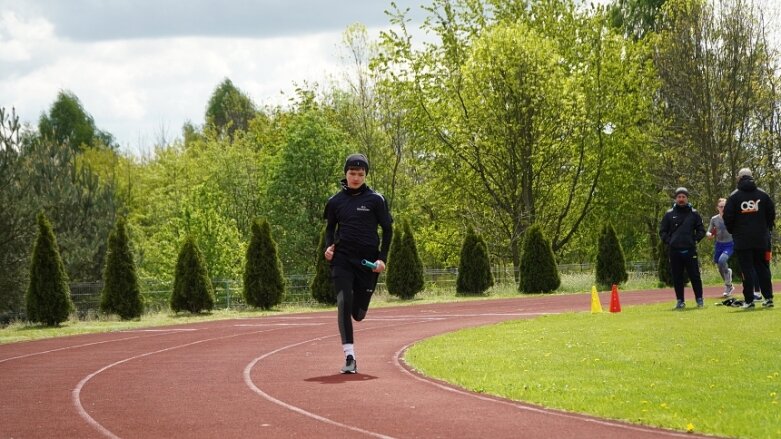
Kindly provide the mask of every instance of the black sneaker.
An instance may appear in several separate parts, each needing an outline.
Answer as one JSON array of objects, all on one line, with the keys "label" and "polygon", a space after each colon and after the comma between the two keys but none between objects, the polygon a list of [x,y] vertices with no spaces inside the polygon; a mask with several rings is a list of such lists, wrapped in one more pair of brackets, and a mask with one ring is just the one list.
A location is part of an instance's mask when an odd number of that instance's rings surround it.
[{"label": "black sneaker", "polygon": [[696,298],[697,309],[698,308],[703,308],[704,306],[704,302],[703,298]]},{"label": "black sneaker", "polygon": [[740,309],[745,310],[751,310],[755,309],[755,305],[754,302],[747,302],[740,306]]},{"label": "black sneaker", "polygon": [[768,308],[773,308],[774,306],[773,300],[771,299],[767,299],[769,300],[765,300],[762,304],[763,307]]},{"label": "black sneaker", "polygon": [[680,300],[678,300],[675,307],[674,306],[674,310],[683,310],[685,307],[686,306],[684,301]]},{"label": "black sneaker", "polygon": [[357,373],[357,365],[356,361],[353,356],[354,355],[348,355],[346,358],[346,362],[345,366],[341,368],[341,373],[344,374],[353,374]]}]

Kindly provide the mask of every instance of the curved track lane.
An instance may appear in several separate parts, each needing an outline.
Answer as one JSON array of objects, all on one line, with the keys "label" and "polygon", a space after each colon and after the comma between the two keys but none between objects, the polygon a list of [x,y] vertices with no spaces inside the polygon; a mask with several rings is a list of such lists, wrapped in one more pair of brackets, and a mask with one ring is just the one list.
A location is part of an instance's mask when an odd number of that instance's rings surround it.
[{"label": "curved track lane", "polygon": [[[0,345],[0,383],[5,401],[0,408],[0,438],[66,437],[81,438],[185,438],[307,437],[448,438],[458,437],[539,438],[644,438],[695,437],[690,434],[660,430],[552,410],[465,391],[415,374],[401,359],[405,348],[421,339],[462,328],[567,311],[589,310],[590,294],[535,297],[372,309],[365,321],[355,325],[359,374],[343,375],[337,373],[342,361],[334,311],[214,322]],[[671,300],[670,290],[621,293],[621,306]],[[716,288],[706,289],[706,296],[719,297]],[[602,303],[609,303],[609,293],[601,294]]]}]

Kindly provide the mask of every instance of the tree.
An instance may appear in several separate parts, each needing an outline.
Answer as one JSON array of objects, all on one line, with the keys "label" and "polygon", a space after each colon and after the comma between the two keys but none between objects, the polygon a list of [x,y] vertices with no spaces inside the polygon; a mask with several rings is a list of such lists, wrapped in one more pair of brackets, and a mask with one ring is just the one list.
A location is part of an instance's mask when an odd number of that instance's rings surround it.
[{"label": "tree", "polygon": [[198,313],[212,310],[214,306],[214,289],[208,273],[204,258],[194,238],[190,235],[185,241],[178,256],[175,274],[173,291],[170,300],[170,307],[174,312],[187,311],[191,313]]},{"label": "tree", "polygon": [[456,290],[457,294],[468,294],[477,295],[482,294],[494,284],[493,280],[487,246],[482,236],[476,234],[473,228],[469,226],[461,249]]},{"label": "tree", "polygon": [[255,106],[251,99],[242,91],[235,86],[230,79],[226,78],[216,88],[209,100],[205,116],[207,127],[211,127],[219,134],[227,137],[232,141],[235,139],[237,130],[243,132],[248,129],[250,121],[255,117],[256,111]]},{"label": "tree", "polygon": [[[673,286],[673,282],[670,264],[669,261],[669,246],[659,239],[658,247],[657,274],[661,286]],[[685,271],[684,274],[686,276]]]},{"label": "tree", "polygon": [[116,224],[115,230],[110,233],[108,240],[108,248],[103,278],[104,287],[101,293],[100,309],[103,313],[119,315],[121,319],[126,320],[140,317],[143,311],[143,305],[134,261],[126,228],[126,222],[124,218],[120,218]]},{"label": "tree", "polygon": [[615,228],[609,223],[604,225],[599,238],[597,259],[596,262],[596,283],[601,286],[610,286],[614,284],[618,285],[627,281],[628,277],[624,253],[621,244],[618,239]]},{"label": "tree", "polygon": [[67,146],[72,150],[78,152],[96,144],[116,148],[112,135],[97,129],[93,118],[83,107],[77,96],[71,92],[61,90],[58,94],[56,99],[50,108],[48,114],[41,115],[38,126],[39,134],[45,139],[54,144]]},{"label": "tree", "polygon": [[[389,257],[386,284],[389,294],[399,297],[405,300],[411,299],[424,288],[423,265],[418,254],[414,236],[408,221],[403,221],[403,225],[394,231]],[[399,237],[395,238],[398,233]]]},{"label": "tree", "polygon": [[252,227],[252,239],[247,249],[244,276],[243,294],[248,305],[266,310],[271,308],[281,303],[284,297],[284,280],[282,274],[281,262],[278,257],[276,244],[271,236],[271,229],[266,219],[254,223]]},{"label": "tree", "polygon": [[524,239],[520,276],[519,291],[523,293],[549,293],[557,289],[561,283],[555,259],[550,244],[543,235],[541,228],[537,223],[528,229]]},{"label": "tree", "polygon": [[28,320],[42,323],[48,326],[57,326],[68,318],[69,314],[75,309],[71,300],[67,274],[65,272],[51,224],[43,212],[38,214],[38,233],[33,250],[30,274],[30,283],[26,295],[26,307]]},{"label": "tree", "polygon": [[325,251],[325,228],[323,228],[318,246],[318,251],[316,258],[315,275],[310,286],[313,298],[319,303],[330,305],[335,305],[338,301],[331,280],[329,263],[325,259],[323,255]]}]

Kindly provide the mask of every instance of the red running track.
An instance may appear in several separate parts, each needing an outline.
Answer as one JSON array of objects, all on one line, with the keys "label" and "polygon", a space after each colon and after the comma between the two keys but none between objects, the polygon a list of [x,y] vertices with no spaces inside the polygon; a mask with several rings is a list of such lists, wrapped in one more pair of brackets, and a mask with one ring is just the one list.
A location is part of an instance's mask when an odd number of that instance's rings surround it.
[{"label": "red running track", "polygon": [[[589,311],[590,294],[545,296],[371,309],[365,321],[355,325],[359,374],[339,375],[343,360],[334,311],[202,323],[160,328],[78,336],[0,345],[0,438],[245,438],[249,437],[430,438],[659,438],[696,436],[557,411],[469,392],[421,377],[410,371],[403,361],[404,348],[421,339],[462,328],[567,311]],[[673,300],[671,290],[621,293],[621,306]],[[706,297],[718,297],[716,288],[706,289]],[[609,303],[610,293],[600,294],[603,305]]]}]

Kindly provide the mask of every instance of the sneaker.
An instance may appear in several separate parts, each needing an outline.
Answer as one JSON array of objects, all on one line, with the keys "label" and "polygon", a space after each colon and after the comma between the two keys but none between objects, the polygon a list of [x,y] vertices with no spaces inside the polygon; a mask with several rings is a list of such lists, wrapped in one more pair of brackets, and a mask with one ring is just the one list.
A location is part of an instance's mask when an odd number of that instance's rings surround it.
[{"label": "sneaker", "polygon": [[747,302],[740,306],[740,309],[745,310],[752,310],[756,307],[755,306],[754,302]]},{"label": "sneaker", "polygon": [[346,362],[345,366],[341,368],[341,373],[344,374],[353,374],[357,373],[357,365],[356,361],[352,355],[348,355],[346,358]]},{"label": "sneaker", "polygon": [[762,297],[761,293],[755,292],[754,295],[754,300],[759,301],[763,300],[763,295]]},{"label": "sneaker", "polygon": [[681,310],[685,308],[685,302],[682,300],[678,300],[676,304],[674,309],[677,310]]},{"label": "sneaker", "polygon": [[773,300],[771,299],[767,299],[769,300],[765,300],[762,304],[763,307],[768,308],[773,308],[774,306]]},{"label": "sneaker", "polygon": [[703,308],[704,306],[704,302],[703,298],[696,298],[697,308]]},{"label": "sneaker", "polygon": [[727,285],[725,285],[725,291],[724,291],[722,296],[726,298],[731,296],[735,289],[735,287],[731,284]]}]

